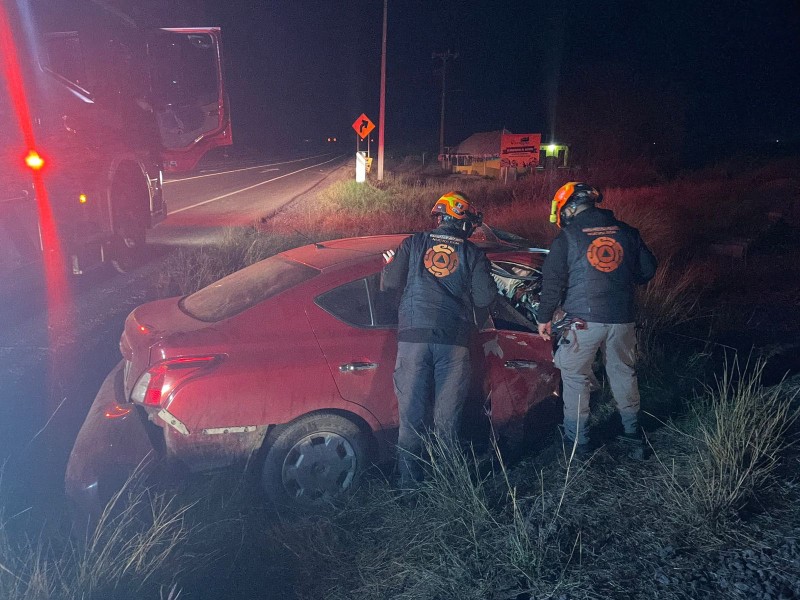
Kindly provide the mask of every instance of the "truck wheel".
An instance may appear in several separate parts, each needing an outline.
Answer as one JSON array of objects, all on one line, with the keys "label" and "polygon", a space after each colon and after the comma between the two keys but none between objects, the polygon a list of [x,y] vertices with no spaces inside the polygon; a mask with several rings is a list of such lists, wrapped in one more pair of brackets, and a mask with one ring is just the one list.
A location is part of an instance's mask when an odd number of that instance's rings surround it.
[{"label": "truck wheel", "polygon": [[341,498],[354,488],[365,468],[369,445],[369,437],[353,422],[336,414],[311,414],[300,418],[276,431],[273,440],[269,441],[261,476],[261,486],[270,500],[280,505],[311,506],[322,505]]},{"label": "truck wheel", "polygon": [[112,253],[111,263],[116,270],[121,273],[127,273],[144,263],[146,235],[146,228],[139,221],[135,215],[129,212],[121,218],[113,236],[111,249]]}]

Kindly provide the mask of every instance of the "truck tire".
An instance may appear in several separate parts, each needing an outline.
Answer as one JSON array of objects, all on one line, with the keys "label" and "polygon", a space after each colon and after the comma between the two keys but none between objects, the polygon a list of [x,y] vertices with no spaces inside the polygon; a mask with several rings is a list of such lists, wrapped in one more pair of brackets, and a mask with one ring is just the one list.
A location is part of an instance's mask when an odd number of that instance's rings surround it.
[{"label": "truck tire", "polygon": [[144,263],[146,238],[146,212],[149,207],[149,194],[146,179],[137,165],[130,165],[121,168],[113,183],[111,193],[113,225],[113,234],[110,245],[111,263],[118,272],[127,273]]}]

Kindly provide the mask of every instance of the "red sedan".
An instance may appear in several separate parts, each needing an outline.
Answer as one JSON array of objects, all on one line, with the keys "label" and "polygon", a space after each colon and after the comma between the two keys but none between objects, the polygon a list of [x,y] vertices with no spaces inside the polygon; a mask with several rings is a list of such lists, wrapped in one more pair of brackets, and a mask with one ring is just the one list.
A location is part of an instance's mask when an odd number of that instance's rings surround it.
[{"label": "red sedan", "polygon": [[[136,308],[127,318],[120,344],[123,361],[106,377],[72,450],[66,474],[67,494],[87,509],[98,505],[147,456],[165,458],[194,471],[258,460],[262,487],[273,500],[310,502],[335,497],[351,488],[368,464],[390,457],[399,422],[392,381],[396,351],[396,299],[379,289],[383,250],[397,247],[404,235],[354,238],[308,245],[278,254],[235,273],[189,296],[155,301]],[[479,331],[473,346],[474,392],[465,413],[465,423],[473,425],[487,414],[497,432],[522,423],[530,410],[558,392],[559,376],[552,363],[552,346],[536,335],[530,322],[501,297],[492,310],[475,316]],[[521,275],[529,290],[536,283],[545,251],[501,241],[486,227],[472,238],[485,249],[497,273]]]}]

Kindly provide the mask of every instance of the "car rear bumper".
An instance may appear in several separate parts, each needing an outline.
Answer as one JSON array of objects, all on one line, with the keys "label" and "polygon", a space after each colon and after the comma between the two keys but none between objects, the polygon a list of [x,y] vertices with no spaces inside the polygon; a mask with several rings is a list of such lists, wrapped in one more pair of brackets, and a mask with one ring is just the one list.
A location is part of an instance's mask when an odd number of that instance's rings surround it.
[{"label": "car rear bumper", "polygon": [[158,453],[147,433],[143,417],[132,404],[125,402],[123,387],[123,365],[121,361],[105,379],[80,430],[70,455],[65,476],[65,490],[68,497],[80,512],[91,516],[99,514],[107,502],[125,483],[137,469],[143,471],[157,458]]}]

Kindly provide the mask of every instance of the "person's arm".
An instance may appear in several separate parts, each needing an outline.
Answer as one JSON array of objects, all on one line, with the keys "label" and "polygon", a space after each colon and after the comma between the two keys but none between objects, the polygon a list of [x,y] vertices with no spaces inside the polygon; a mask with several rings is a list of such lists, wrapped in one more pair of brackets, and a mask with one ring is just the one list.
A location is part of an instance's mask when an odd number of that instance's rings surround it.
[{"label": "person's arm", "polygon": [[471,289],[472,298],[474,306],[478,308],[485,308],[491,305],[497,296],[498,292],[496,283],[491,274],[490,262],[482,250],[477,249],[477,258],[474,269],[472,274]]},{"label": "person's arm", "polygon": [[568,247],[566,235],[563,231],[554,239],[542,268],[542,288],[540,294],[540,301],[537,316],[537,322],[541,325],[549,325],[555,311],[562,301],[563,292],[568,282]]},{"label": "person's arm", "polygon": [[404,240],[390,258],[388,263],[384,267],[382,271],[380,288],[382,291],[397,290],[401,291],[405,288],[408,272],[410,253],[410,243],[411,237]]}]

